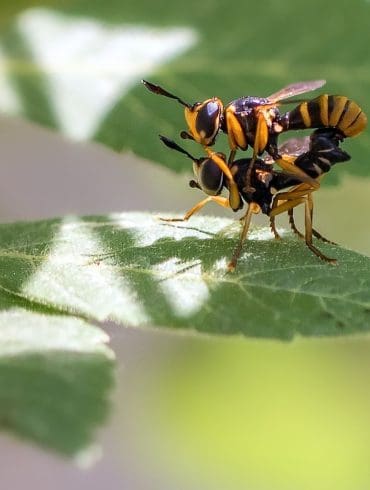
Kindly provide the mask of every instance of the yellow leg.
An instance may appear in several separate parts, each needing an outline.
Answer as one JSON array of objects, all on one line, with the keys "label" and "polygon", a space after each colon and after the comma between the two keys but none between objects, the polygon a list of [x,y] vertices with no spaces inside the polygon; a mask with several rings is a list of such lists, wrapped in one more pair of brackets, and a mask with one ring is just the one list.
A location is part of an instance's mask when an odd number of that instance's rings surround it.
[{"label": "yellow leg", "polygon": [[211,150],[207,147],[205,147],[207,154],[220,169],[224,174],[228,181],[229,195],[229,201],[231,209],[235,211],[239,209],[241,204],[240,196],[238,188],[230,169],[224,159],[220,157],[217,153]]},{"label": "yellow leg", "polygon": [[[272,206],[272,210],[269,215],[270,217],[270,227],[276,239],[280,239],[281,237],[277,231],[275,221],[275,217],[277,214],[281,214],[281,212],[288,211],[289,216],[291,216],[292,208],[288,204],[283,208],[277,209],[279,205],[279,201],[283,201],[287,202],[304,197],[305,197],[308,192],[312,192],[313,190],[309,184],[304,183],[293,187],[290,191],[278,193],[274,198]],[[296,229],[294,222],[294,218],[290,218],[293,220],[293,225],[290,223],[294,230],[299,234],[301,233]]]},{"label": "yellow leg", "polygon": [[278,215],[288,211],[293,208],[305,202],[305,197],[300,197],[298,198],[284,201],[282,204],[278,204],[279,200],[279,199],[274,200],[272,208],[269,215],[270,217],[274,217]]},{"label": "yellow leg", "polygon": [[242,250],[243,244],[247,236],[249,230],[252,214],[257,214],[260,212],[260,208],[257,204],[252,202],[249,205],[246,213],[244,219],[242,231],[239,240],[238,244],[230,261],[228,265],[228,271],[232,273],[235,269]]},{"label": "yellow leg", "polygon": [[[289,222],[290,226],[293,231],[299,238],[303,239],[305,238],[303,234],[298,230],[295,224],[293,212],[293,208],[288,211],[289,218]],[[323,241],[323,242],[331,244],[336,245],[336,243],[326,238],[319,233],[316,229],[312,227],[312,234],[317,238]]]},{"label": "yellow leg", "polygon": [[236,150],[234,149],[230,151],[230,154],[228,160],[228,165],[230,168],[234,160],[236,154]]},{"label": "yellow leg", "polygon": [[256,189],[251,185],[252,170],[257,156],[255,151],[253,151],[252,159],[247,170],[246,175],[245,182],[246,180],[245,186],[243,190],[248,196],[249,194],[249,198],[252,196]]},{"label": "yellow leg", "polygon": [[[326,261],[332,264],[336,264],[336,259],[333,259],[326,256],[313,245],[312,237],[314,236],[330,243],[333,243],[323,237],[312,227],[313,211],[313,200],[312,195],[313,189],[306,184],[299,185],[291,191],[279,193],[275,196],[270,214],[270,226],[274,233],[276,232],[275,223],[275,216],[288,211],[290,224],[294,232],[303,238],[303,236],[296,227],[294,221],[293,209],[300,204],[305,203],[305,243],[312,252],[322,260]],[[284,201],[280,204],[278,203]]]},{"label": "yellow leg", "polygon": [[312,226],[313,218],[313,200],[312,195],[310,192],[307,196],[307,204],[309,209],[311,220],[311,224]]},{"label": "yellow leg", "polygon": [[[306,238],[304,236],[297,228],[294,221],[294,214],[293,208],[288,211],[289,219],[289,223],[294,233],[302,239]],[[312,234],[317,238],[323,241],[323,242],[331,244],[336,245],[336,243],[326,238],[319,233],[316,229],[312,227]],[[311,218],[312,223],[313,221],[313,199],[311,194],[308,194],[308,198],[310,202]]]},{"label": "yellow leg", "polygon": [[181,222],[186,221],[193,215],[199,211],[209,202],[214,202],[218,204],[223,207],[228,208],[230,207],[229,200],[226,198],[219,196],[208,196],[208,197],[199,202],[187,212],[183,218],[160,218],[160,220],[168,222]]},{"label": "yellow leg", "polygon": [[264,116],[261,112],[257,116],[257,122],[253,152],[252,159],[247,170],[246,177],[246,182],[245,186],[243,190],[248,194],[252,194],[255,192],[255,188],[251,186],[252,171],[256,160],[259,153],[264,150],[267,143],[268,135],[268,130]]},{"label": "yellow leg", "polygon": [[313,231],[312,228],[312,201],[310,204],[310,200],[308,196],[305,201],[305,240],[306,244],[311,251],[322,260],[326,261],[334,265],[337,263],[336,259],[329,258],[325,255],[313,245],[312,240]]},{"label": "yellow leg", "polygon": [[[323,242],[335,245],[337,245],[336,243],[328,239],[321,235],[318,231],[313,228],[312,227],[312,232],[315,237],[323,241]],[[309,204],[311,212],[311,219],[313,222],[313,198],[311,194],[310,194],[306,197],[308,197]]]},{"label": "yellow leg", "polygon": [[311,194],[315,189],[311,188],[313,187],[308,184],[305,183],[297,185],[290,190],[285,192],[280,192],[274,195],[273,207],[277,205],[276,203],[279,201],[283,201],[290,200],[302,197],[306,197],[306,196]]},{"label": "yellow leg", "polygon": [[303,182],[309,184],[316,191],[320,186],[319,180],[314,179],[309,176],[302,170],[294,165],[293,160],[287,156],[283,156],[275,161],[282,169],[296,177]]},{"label": "yellow leg", "polygon": [[315,237],[321,240],[326,243],[332,244],[333,245],[337,245],[337,243],[328,239],[321,235],[318,231],[313,228],[312,227],[312,232]]},{"label": "yellow leg", "polygon": [[252,159],[249,165],[245,178],[245,186],[243,190],[248,194],[253,194],[256,189],[252,185],[252,171],[259,152],[264,150],[267,142],[266,135],[267,127],[265,119],[263,114],[258,114],[257,119],[256,134],[254,139],[253,152]]},{"label": "yellow leg", "polygon": [[281,237],[276,228],[275,220],[275,216],[270,216],[270,228],[272,232],[274,235],[275,239],[279,240]]},{"label": "yellow leg", "polygon": [[265,116],[263,112],[259,112],[257,116],[257,121],[255,138],[254,145],[254,152],[256,156],[265,150],[268,140],[268,127],[266,121]]},{"label": "yellow leg", "polygon": [[[278,204],[280,199],[276,198],[280,195],[277,195],[274,200],[270,214],[270,227],[274,235],[275,239],[280,239],[281,237],[277,231],[275,221],[275,217],[280,214],[287,211],[289,214],[292,210],[292,209],[305,201],[305,197],[299,197],[295,199],[289,200],[285,200],[282,204]],[[288,194],[290,193],[285,193]]]},{"label": "yellow leg", "polygon": [[289,223],[291,228],[295,234],[299,236],[299,238],[304,239],[304,235],[298,230],[295,224],[294,219],[293,208],[289,210],[288,211],[289,219]]}]

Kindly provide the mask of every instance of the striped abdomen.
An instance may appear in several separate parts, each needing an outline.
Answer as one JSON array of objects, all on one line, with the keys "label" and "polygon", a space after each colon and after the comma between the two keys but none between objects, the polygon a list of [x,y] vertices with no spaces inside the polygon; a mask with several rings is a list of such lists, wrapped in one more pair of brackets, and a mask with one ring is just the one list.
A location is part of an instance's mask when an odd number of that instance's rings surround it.
[{"label": "striped abdomen", "polygon": [[[349,154],[340,148],[340,143],[343,138],[338,130],[339,129],[327,128],[316,129],[312,134],[311,133],[308,151],[301,154],[295,159],[294,164],[302,170],[309,176],[315,180],[331,170],[332,166],[340,162],[345,162],[351,159]],[[278,190],[291,186],[300,184],[302,182],[296,177],[292,177],[283,172],[274,172],[270,185]]]},{"label": "striped abdomen", "polygon": [[310,128],[319,128],[332,127],[340,130],[345,137],[350,137],[355,136],[363,131],[367,124],[367,117],[359,106],[353,101],[344,96],[323,94],[312,100],[301,103],[293,110],[283,115],[280,122],[284,130],[290,130]]}]

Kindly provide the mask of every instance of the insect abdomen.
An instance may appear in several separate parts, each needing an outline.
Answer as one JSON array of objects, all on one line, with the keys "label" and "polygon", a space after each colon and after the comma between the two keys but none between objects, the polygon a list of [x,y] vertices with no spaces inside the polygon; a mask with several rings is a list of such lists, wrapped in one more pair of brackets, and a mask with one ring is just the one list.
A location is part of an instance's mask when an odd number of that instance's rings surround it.
[{"label": "insect abdomen", "polygon": [[349,137],[355,136],[363,131],[367,124],[367,117],[357,103],[344,96],[323,94],[309,101],[303,102],[290,112],[283,114],[281,122],[284,130],[290,130],[310,128],[319,128],[332,127],[340,130],[344,136]]}]

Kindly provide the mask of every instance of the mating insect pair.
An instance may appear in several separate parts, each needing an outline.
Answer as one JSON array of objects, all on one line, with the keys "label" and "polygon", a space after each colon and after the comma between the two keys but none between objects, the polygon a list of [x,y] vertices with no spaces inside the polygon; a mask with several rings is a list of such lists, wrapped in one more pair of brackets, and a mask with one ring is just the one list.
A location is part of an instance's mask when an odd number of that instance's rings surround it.
[{"label": "mating insect pair", "polygon": [[[144,84],[150,91],[176,100],[185,107],[185,119],[189,129],[180,133],[183,138],[191,139],[202,145],[208,157],[196,159],[172,141],[162,138],[166,145],[184,153],[192,159],[197,181],[191,181],[190,185],[204,191],[208,196],[185,215],[186,220],[211,200],[237,212],[246,201],[248,206],[239,243],[228,268],[233,269],[240,254],[242,245],[247,235],[252,214],[262,211],[270,217],[272,229],[276,237],[275,216],[284,212],[288,212],[293,230],[300,235],[294,223],[293,209],[300,204],[305,204],[305,240],[307,245],[318,257],[332,263],[336,262],[320,252],[312,243],[312,236],[326,240],[312,228],[313,205],[312,192],[320,187],[320,177],[335,163],[348,160],[350,156],[339,148],[339,142],[346,137],[356,136],[366,127],[367,117],[356,103],[344,96],[323,94],[311,100],[291,101],[290,98],[319,88],[325,84],[324,80],[301,82],[289,85],[266,98],[250,96],[238,98],[225,106],[219,98],[215,97],[191,105],[159,86],[143,80]],[[278,137],[283,131],[316,128],[311,138],[293,139],[278,148]],[[214,152],[210,149],[221,131],[228,135],[230,151],[228,159],[222,154]],[[253,149],[253,158],[234,160],[237,149],[246,150],[249,144]],[[298,103],[294,109],[282,115],[278,109],[279,104]],[[229,191],[229,198],[220,197],[220,193],[224,187]],[[278,173],[273,167],[275,162],[284,170]],[[258,158],[265,150],[268,155],[264,160]]]},{"label": "mating insect pair", "polygon": [[[251,182],[253,165],[257,157],[266,151],[281,168],[317,189],[319,185],[318,181],[308,175],[297,166],[279,150],[277,141],[280,134],[287,131],[314,128],[335,128],[344,137],[352,137],[357,135],[366,127],[367,119],[360,107],[353,101],[344,96],[323,94],[311,100],[301,101],[288,100],[292,97],[318,89],[325,84],[325,80],[301,82],[289,85],[266,98],[252,96],[240,97],[224,106],[221,100],[216,97],[192,104],[185,102],[177,96],[150,82],[142,80],[147,89],[154,93],[177,100],[185,109],[185,119],[189,130],[180,132],[182,137],[191,139],[202,145],[209,156],[211,147],[215,142],[219,131],[227,133],[230,150],[228,165],[230,166],[234,160],[237,149],[247,150],[249,144],[253,149],[253,156],[246,177],[246,190],[253,192]],[[229,184],[232,196],[237,194],[236,184],[227,171],[223,162],[219,162],[219,166],[229,180]],[[278,105],[291,103],[300,102],[292,111],[281,114]],[[238,202],[233,203],[231,198],[231,206],[234,210]]]},{"label": "mating insect pair", "polygon": [[[313,204],[312,193],[315,189],[310,184],[304,183],[294,175],[276,171],[273,167],[273,161],[270,157],[264,160],[257,158],[254,162],[251,174],[251,183],[254,189],[252,193],[245,189],[246,177],[251,167],[252,158],[246,158],[233,161],[229,169],[237,186],[238,194],[234,199],[234,205],[238,199],[238,209],[242,209],[245,203],[248,207],[243,219],[243,226],[238,245],[228,266],[229,270],[234,269],[241,252],[243,243],[247,237],[252,215],[261,212],[269,216],[271,228],[276,238],[280,238],[275,225],[275,217],[281,213],[288,212],[290,219],[290,224],[294,232],[305,239],[306,244],[320,259],[336,264],[336,260],[326,256],[313,245],[313,236],[327,242],[332,243],[317,232],[312,226],[313,212]],[[291,139],[278,148],[281,153],[294,159],[294,164],[312,178],[316,180],[331,169],[332,165],[349,160],[350,156],[338,146],[343,136],[333,129],[316,130],[310,137]],[[208,195],[187,212],[183,218],[166,219],[165,221],[185,221],[201,209],[209,202],[214,202],[224,207],[230,208],[230,198],[224,197],[219,194],[225,189],[230,191],[229,181],[219,166],[219,160],[224,160],[225,156],[220,153],[214,153],[205,158],[196,158],[173,141],[161,135],[161,139],[165,145],[186,155],[193,161],[193,168],[196,179],[189,182],[190,186],[201,190]],[[293,211],[300,203],[305,205],[305,235],[301,234],[295,226]]]}]

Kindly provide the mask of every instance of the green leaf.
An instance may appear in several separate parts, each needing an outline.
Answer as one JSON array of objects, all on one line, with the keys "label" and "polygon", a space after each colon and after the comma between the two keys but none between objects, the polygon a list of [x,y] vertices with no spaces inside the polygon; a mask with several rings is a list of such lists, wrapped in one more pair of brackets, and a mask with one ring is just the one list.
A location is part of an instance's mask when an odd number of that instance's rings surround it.
[{"label": "green leaf", "polygon": [[126,213],[105,217],[71,218],[33,223],[19,223],[0,226],[0,305],[19,304],[31,310],[62,312],[100,321],[111,320],[124,325],[165,327],[173,329],[197,330],[211,334],[241,334],[246,336],[290,339],[296,334],[311,336],[346,334],[369,330],[370,306],[370,259],[354,252],[322,243],[317,244],[327,255],[338,259],[340,265],[332,266],[322,262],[310,252],[303,242],[288,234],[280,241],[272,240],[270,230],[262,229],[251,233],[235,273],[226,273],[226,265],[237,243],[239,230],[238,223],[231,220],[197,216],[187,223],[163,223],[153,215]]},{"label": "green leaf", "polygon": [[303,242],[285,232],[282,241],[273,240],[269,229],[257,229],[251,232],[235,273],[227,273],[226,266],[238,241],[239,223],[228,219],[195,216],[189,223],[166,223],[149,214],[125,213],[115,215],[80,218],[74,217],[44,221],[0,225],[0,427],[67,455],[76,455],[93,441],[95,430],[106,419],[113,382],[113,353],[105,344],[109,337],[91,323],[112,320],[118,324],[139,327],[153,327],[220,335],[239,335],[287,340],[298,334],[306,336],[345,335],[369,330],[370,306],[370,259],[357,253],[320,243],[319,247],[327,254],[338,259],[339,265],[334,267],[322,262],[308,250]]},{"label": "green leaf", "polygon": [[109,338],[103,331],[77,318],[38,314],[18,309],[0,312],[0,428],[13,432],[20,436],[56,450],[67,455],[74,455],[92,443],[96,428],[101,425],[106,418],[109,407],[109,394],[112,387],[113,353],[105,344]]},{"label": "green leaf", "polygon": [[[302,15],[297,16],[297,0],[287,0],[283,2],[237,1],[228,9],[223,3],[209,2],[200,6],[197,0],[189,0],[183,5],[161,1],[132,2],[77,0],[60,5],[56,2],[42,2],[44,8],[14,9],[17,14],[3,26],[0,35],[0,109],[10,114],[20,114],[41,124],[54,128],[76,139],[96,140],[117,150],[128,149],[177,170],[189,170],[188,161],[164,149],[156,137],[159,132],[175,138],[184,127],[183,109],[174,101],[148,93],[140,83],[141,77],[155,81],[192,103],[217,95],[226,103],[243,95],[267,96],[285,85],[300,80],[327,79],[326,92],[346,95],[360,104],[366,112],[370,104],[368,57],[367,50],[370,40],[368,25],[369,3],[362,1],[339,0],[334,4],[311,0],[309,8],[302,2]],[[369,175],[370,167],[366,163],[370,145],[370,134],[363,134],[357,140],[345,142],[345,149],[354,157],[350,164],[341,166],[327,177],[333,182],[344,171],[359,175]],[[217,145],[220,150],[226,148],[226,137],[220,135]],[[195,147],[189,141],[189,149]]]}]

